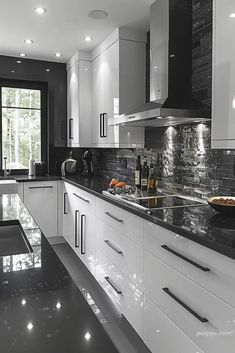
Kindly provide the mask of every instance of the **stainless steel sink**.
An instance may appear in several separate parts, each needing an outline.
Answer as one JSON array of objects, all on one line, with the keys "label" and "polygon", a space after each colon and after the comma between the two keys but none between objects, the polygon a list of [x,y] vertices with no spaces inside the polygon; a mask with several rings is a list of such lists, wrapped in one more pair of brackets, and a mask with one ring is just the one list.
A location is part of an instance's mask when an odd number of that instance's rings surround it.
[{"label": "stainless steel sink", "polygon": [[0,256],[7,256],[28,253],[33,252],[33,250],[21,225],[19,221],[17,220],[12,220],[8,221],[0,221]]}]

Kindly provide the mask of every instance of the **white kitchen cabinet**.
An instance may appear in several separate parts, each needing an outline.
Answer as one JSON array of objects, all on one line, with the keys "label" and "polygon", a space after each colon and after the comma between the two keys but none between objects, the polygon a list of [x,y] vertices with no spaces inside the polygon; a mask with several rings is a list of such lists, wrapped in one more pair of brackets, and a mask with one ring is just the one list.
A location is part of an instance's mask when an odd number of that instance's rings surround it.
[{"label": "white kitchen cabinet", "polygon": [[95,210],[95,198],[91,195],[76,187],[65,182],[64,203],[64,216],[63,235],[66,240],[72,248],[92,273],[94,273],[95,264],[96,244],[96,230],[97,230],[95,226],[96,222],[95,216],[93,210]]},{"label": "white kitchen cabinet", "polygon": [[145,299],[144,308],[143,335],[143,339],[146,344],[150,349],[152,353],[160,353],[158,352],[167,353],[203,353],[203,351],[194,344],[173,322],[169,320],[167,316],[154,305],[148,298]]},{"label": "white kitchen cabinet", "polygon": [[45,181],[41,182],[24,182],[24,203],[27,208],[38,225],[46,237],[57,236],[57,181]]},{"label": "white kitchen cabinet", "polygon": [[147,236],[144,237],[144,248],[149,252],[172,267],[197,283],[201,286],[232,306],[235,307],[235,299],[234,295],[235,291],[235,261],[229,257],[225,256],[192,241],[186,238],[148,221],[144,221],[144,232]]},{"label": "white kitchen cabinet", "polygon": [[117,310],[125,316],[130,323],[140,336],[142,336],[143,330],[143,301],[144,299],[142,291],[131,282],[128,277],[117,268],[101,251],[97,250],[96,258],[96,262],[95,277],[96,279],[108,295],[112,301]]},{"label": "white kitchen cabinet", "polygon": [[212,110],[212,148],[221,149],[235,149],[235,49],[234,42],[235,18],[229,16],[235,12],[234,4],[234,0],[213,0],[213,65]]},{"label": "white kitchen cabinet", "polygon": [[92,147],[143,147],[144,143],[144,128],[135,128],[113,126],[109,126],[109,120],[116,116],[126,112],[139,106],[145,102],[145,78],[146,36],[141,32],[134,32],[118,28],[98,47],[92,53]]},{"label": "white kitchen cabinet", "polygon": [[89,147],[91,140],[91,68],[90,53],[83,51],[78,51],[70,60],[67,65],[67,147]]},{"label": "white kitchen cabinet", "polygon": [[[196,344],[208,353],[219,353],[224,350],[228,353],[234,353],[235,337],[233,334],[234,326],[235,309],[222,301],[192,281],[170,267],[159,259],[155,258],[150,254],[145,251],[144,262],[144,272],[145,294],[160,310]],[[206,332],[212,332],[211,336],[204,333]],[[217,334],[223,332],[225,334]]]}]

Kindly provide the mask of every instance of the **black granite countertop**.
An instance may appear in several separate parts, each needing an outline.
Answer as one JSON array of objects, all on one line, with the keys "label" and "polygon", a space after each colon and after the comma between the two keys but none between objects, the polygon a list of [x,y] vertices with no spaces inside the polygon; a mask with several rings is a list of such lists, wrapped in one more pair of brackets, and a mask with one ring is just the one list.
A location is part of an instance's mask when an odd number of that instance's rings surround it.
[{"label": "black granite countertop", "polygon": [[1,352],[8,353],[75,353],[82,352],[93,353],[102,352],[117,353],[116,349],[93,311],[69,275],[65,268],[17,195],[1,195],[0,200],[0,221],[13,220],[19,220],[34,252],[0,257],[0,311],[1,315],[0,326],[0,332]]},{"label": "black granite countertop", "polygon": [[102,194],[102,190],[107,190],[108,186],[108,182],[105,178],[96,176],[88,178],[80,176],[70,176],[62,179],[68,182],[103,199],[116,205],[141,217],[169,230],[192,240],[222,254],[235,259],[235,217],[227,217],[214,211],[209,205],[198,206],[167,209],[153,211],[150,215],[134,206],[112,198],[110,198]]}]

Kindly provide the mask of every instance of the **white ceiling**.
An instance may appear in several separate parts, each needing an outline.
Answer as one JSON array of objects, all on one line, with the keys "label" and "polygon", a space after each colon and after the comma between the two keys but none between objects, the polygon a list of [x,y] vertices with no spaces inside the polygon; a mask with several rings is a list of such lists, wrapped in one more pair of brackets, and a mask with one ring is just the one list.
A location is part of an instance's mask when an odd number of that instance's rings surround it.
[{"label": "white ceiling", "polygon": [[[91,49],[98,45],[109,34],[118,26],[123,26],[135,29],[148,30],[149,26],[149,7],[154,0],[38,0],[0,0],[0,55],[5,55],[16,56],[21,52],[25,52],[28,58],[65,62],[72,56],[77,49]],[[109,17],[101,20],[96,20],[88,17],[88,12],[97,9],[105,10],[109,13]],[[46,8],[48,12],[44,15],[38,15],[33,9],[39,6]],[[84,41],[83,36],[90,34],[94,39],[90,44]],[[57,59],[52,55],[56,52],[61,52],[64,57]],[[31,39],[35,42],[30,45],[24,44],[24,39]]]}]

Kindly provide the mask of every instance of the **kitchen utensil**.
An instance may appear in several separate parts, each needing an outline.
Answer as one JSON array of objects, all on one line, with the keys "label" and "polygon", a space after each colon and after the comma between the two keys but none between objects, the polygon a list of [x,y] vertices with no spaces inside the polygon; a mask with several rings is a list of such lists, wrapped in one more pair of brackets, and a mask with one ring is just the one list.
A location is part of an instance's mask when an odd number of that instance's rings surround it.
[{"label": "kitchen utensil", "polygon": [[77,173],[77,162],[76,160],[72,158],[72,151],[71,151],[68,158],[62,163],[61,167],[61,171],[62,177],[65,177],[67,175],[73,175]]}]

